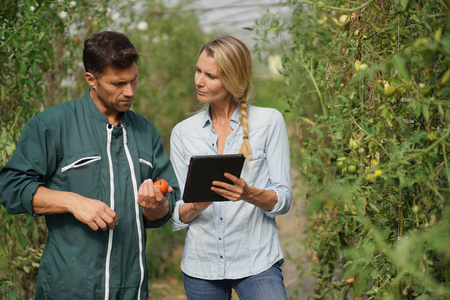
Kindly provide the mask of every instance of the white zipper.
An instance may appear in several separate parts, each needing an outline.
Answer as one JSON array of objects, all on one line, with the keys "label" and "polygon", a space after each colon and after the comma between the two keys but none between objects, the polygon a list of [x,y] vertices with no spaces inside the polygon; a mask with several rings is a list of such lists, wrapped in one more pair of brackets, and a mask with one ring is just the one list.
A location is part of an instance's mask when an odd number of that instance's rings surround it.
[{"label": "white zipper", "polygon": [[[110,206],[113,211],[114,209],[114,177],[113,166],[111,156],[111,146],[113,126],[107,124],[107,153],[109,165],[110,181]],[[105,300],[109,300],[109,291],[110,269],[110,263],[112,247],[113,237],[113,230],[109,228],[108,242],[107,253],[106,257],[105,270]]]},{"label": "white zipper", "polygon": [[138,298],[136,299],[140,300],[141,290],[144,278],[144,267],[142,257],[143,248],[142,245],[143,241],[141,228],[140,217],[140,212],[138,202],[138,191],[137,182],[135,174],[133,162],[127,145],[127,134],[124,126],[122,126],[123,130],[123,134],[124,146],[127,158],[129,164],[132,182],[133,185],[134,197],[136,222],[138,235],[139,247],[139,264],[141,273],[140,284],[139,283]]},{"label": "white zipper", "polygon": [[[61,172],[64,172],[70,169],[81,167],[85,165],[89,164],[96,161],[101,160],[101,156],[92,156],[88,157],[82,158],[62,168],[61,167]],[[83,163],[80,163],[81,162]]]}]

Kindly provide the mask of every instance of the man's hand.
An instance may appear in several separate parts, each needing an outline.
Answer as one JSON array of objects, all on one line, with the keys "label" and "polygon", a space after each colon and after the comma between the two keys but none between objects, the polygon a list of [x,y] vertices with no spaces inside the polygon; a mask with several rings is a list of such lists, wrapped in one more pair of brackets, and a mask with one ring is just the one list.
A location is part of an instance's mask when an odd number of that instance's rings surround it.
[{"label": "man's hand", "polygon": [[98,200],[87,198],[72,192],[60,191],[49,189],[41,185],[36,191],[32,203],[34,212],[42,215],[53,214],[72,213],[77,220],[89,226],[93,230],[103,229],[101,230],[114,229],[118,222],[116,213],[106,204]]},{"label": "man's hand", "polygon": [[158,186],[154,186],[152,179],[148,179],[143,182],[139,188],[138,195],[138,203],[143,209],[143,213],[145,218],[149,221],[153,221],[158,220],[162,218],[167,214],[169,210],[169,206],[168,197],[173,188],[169,186],[168,190],[163,194]]},{"label": "man's hand", "polygon": [[103,202],[96,200],[91,199],[80,196],[72,212],[76,219],[83,223],[88,225],[92,230],[98,230],[99,228],[105,232],[108,228],[113,229],[118,223],[117,215],[110,207]]}]

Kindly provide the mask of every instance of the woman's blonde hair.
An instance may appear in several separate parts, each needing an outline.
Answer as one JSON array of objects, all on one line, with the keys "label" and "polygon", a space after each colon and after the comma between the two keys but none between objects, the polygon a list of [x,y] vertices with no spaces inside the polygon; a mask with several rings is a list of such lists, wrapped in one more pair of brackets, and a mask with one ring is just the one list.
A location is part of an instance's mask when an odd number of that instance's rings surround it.
[{"label": "woman's blonde hair", "polygon": [[228,36],[223,36],[211,40],[202,47],[199,52],[199,56],[205,50],[207,55],[213,57],[218,67],[219,71],[218,75],[224,86],[240,107],[240,114],[239,118],[243,131],[243,141],[239,153],[243,154],[247,160],[251,158],[252,151],[248,140],[249,136],[248,111],[248,101],[253,95],[252,70],[252,64],[250,52],[244,43],[234,37]]}]

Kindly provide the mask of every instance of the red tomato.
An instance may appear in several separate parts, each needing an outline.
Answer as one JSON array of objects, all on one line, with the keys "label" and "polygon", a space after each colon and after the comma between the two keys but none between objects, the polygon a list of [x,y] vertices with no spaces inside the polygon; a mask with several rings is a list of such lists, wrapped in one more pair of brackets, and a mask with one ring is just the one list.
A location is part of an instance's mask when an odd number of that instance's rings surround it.
[{"label": "red tomato", "polygon": [[169,186],[167,181],[163,179],[160,179],[156,181],[155,180],[154,185],[159,187],[161,192],[164,193],[168,191],[168,188]]},{"label": "red tomato", "polygon": [[354,278],[349,278],[344,281],[348,284],[352,284],[354,282]]}]

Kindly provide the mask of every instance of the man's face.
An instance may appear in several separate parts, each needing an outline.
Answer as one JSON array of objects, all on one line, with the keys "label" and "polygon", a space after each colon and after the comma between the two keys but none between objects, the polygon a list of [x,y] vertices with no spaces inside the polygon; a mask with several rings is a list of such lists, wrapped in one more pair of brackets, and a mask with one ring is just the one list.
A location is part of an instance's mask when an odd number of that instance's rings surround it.
[{"label": "man's face", "polygon": [[85,76],[86,80],[91,87],[91,97],[96,105],[107,118],[117,118],[117,116],[130,109],[133,101],[138,80],[137,66],[134,62],[131,67],[123,69],[119,69],[111,66],[107,67],[101,76],[97,77],[90,73],[86,73]]}]

